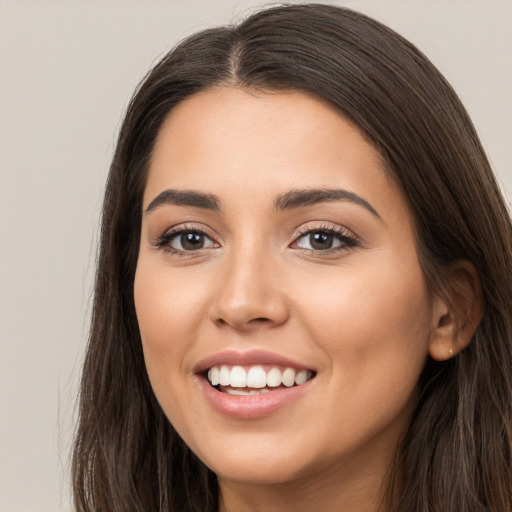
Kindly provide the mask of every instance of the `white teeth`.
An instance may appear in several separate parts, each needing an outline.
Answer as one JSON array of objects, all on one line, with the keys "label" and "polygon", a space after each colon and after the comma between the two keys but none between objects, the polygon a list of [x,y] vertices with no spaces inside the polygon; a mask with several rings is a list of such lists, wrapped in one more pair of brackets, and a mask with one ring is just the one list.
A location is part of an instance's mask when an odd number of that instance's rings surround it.
[{"label": "white teeth", "polygon": [[[240,366],[234,366],[231,370],[230,377],[230,386],[234,387],[243,388],[247,386],[248,377],[244,368]],[[254,385],[249,387],[255,387]]]},{"label": "white teeth", "polygon": [[249,391],[237,389],[227,389],[226,392],[227,394],[241,396],[249,395],[252,393]]},{"label": "white teeth", "polygon": [[266,387],[267,383],[267,378],[266,374],[264,370],[261,366],[255,366],[251,367],[247,375],[247,386],[254,388],[262,388]]},{"label": "white teeth", "polygon": [[295,384],[300,385],[306,382],[311,375],[307,370],[301,370],[296,374],[295,379]]},{"label": "white teeth", "polygon": [[266,389],[255,389],[245,390],[228,388],[227,390],[226,388],[226,393],[231,395],[244,396],[253,395],[264,394],[270,392],[270,390]]},{"label": "white teeth", "polygon": [[219,384],[223,386],[229,386],[230,384],[230,372],[227,366],[221,366],[220,371],[219,380]]},{"label": "white teeth", "polygon": [[213,367],[209,370],[208,375],[208,379],[214,387],[220,383],[220,373],[218,368],[217,367]]},{"label": "white teeth", "polygon": [[271,368],[267,374],[266,379],[267,385],[270,387],[277,387],[281,385],[282,379],[281,371],[277,368]]},{"label": "white teeth", "polygon": [[290,387],[294,385],[295,383],[295,370],[291,368],[286,368],[283,373],[282,376],[282,382],[286,387]]},{"label": "white teeth", "polygon": [[312,378],[312,372],[308,370],[303,370],[297,371],[292,368],[286,368],[282,371],[277,367],[272,367],[267,371],[260,365],[253,366],[247,369],[239,365],[231,367],[224,365],[211,367],[207,373],[208,381],[214,386],[218,385],[235,388],[252,388],[259,391],[266,388],[266,392],[271,391],[267,388],[274,388],[281,386],[290,387],[303,384]]}]

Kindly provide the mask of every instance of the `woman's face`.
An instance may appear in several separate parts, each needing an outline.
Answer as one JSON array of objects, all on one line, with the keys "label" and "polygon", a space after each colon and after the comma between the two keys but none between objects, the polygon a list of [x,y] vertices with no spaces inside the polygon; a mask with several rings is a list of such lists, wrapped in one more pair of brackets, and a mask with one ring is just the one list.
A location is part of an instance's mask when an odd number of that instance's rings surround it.
[{"label": "woman's face", "polygon": [[343,473],[357,479],[366,472],[384,471],[415,404],[418,377],[423,367],[435,321],[432,305],[416,254],[411,217],[402,194],[384,169],[376,150],[355,127],[324,102],[302,92],[265,93],[221,87],[197,94],[180,103],[170,114],[157,139],[144,195],[141,243],[135,282],[135,303],[148,373],[155,393],[167,417],[190,448],[224,481],[276,483]]}]

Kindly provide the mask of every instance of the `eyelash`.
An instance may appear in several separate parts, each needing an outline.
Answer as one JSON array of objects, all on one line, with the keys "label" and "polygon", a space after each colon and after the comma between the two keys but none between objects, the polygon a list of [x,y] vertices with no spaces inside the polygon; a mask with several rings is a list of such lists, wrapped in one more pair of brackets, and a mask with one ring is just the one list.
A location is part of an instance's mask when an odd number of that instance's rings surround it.
[{"label": "eyelash", "polygon": [[[298,242],[306,236],[316,233],[320,233],[332,236],[340,242],[342,246],[320,250],[298,248],[299,250],[321,254],[329,254],[347,251],[357,247],[359,244],[357,237],[341,227],[322,225],[323,226],[313,227],[307,226],[303,228],[295,235],[294,240],[290,246],[291,247],[297,246]],[[179,256],[185,256],[190,255],[196,251],[181,250],[173,248],[170,245],[173,239],[184,234],[196,234],[201,235],[210,240],[215,244],[217,243],[211,235],[206,230],[193,226],[184,225],[172,228],[156,239],[153,244],[156,248],[164,251],[169,254]],[[206,248],[199,248],[198,251]]]}]

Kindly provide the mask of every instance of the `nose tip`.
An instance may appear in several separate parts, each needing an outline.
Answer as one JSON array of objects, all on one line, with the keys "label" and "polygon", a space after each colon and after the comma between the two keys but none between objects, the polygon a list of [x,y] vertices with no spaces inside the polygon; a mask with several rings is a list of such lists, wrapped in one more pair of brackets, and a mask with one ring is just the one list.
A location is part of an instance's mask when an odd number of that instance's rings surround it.
[{"label": "nose tip", "polygon": [[283,324],[287,319],[289,314],[287,302],[283,293],[283,289],[269,271],[265,269],[261,262],[255,265],[246,260],[241,266],[231,266],[224,276],[219,285],[218,291],[210,309],[210,318],[218,327],[229,327],[239,330],[249,330],[274,327]]}]

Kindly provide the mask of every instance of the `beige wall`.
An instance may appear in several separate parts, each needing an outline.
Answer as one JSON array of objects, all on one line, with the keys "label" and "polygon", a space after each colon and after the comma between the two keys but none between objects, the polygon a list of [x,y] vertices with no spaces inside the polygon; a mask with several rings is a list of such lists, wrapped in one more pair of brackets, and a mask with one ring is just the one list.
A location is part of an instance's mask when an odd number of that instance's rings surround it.
[{"label": "beige wall", "polygon": [[[134,87],[157,57],[189,32],[232,19],[234,15],[268,2],[225,0],[95,0],[40,1],[0,0],[0,207],[1,211],[0,312],[0,512],[62,512],[70,510],[67,474],[68,450],[73,424],[73,404],[86,335],[94,262],[96,230],[103,185],[122,112]],[[387,23],[417,44],[440,68],[457,89],[472,116],[509,198],[512,194],[512,0],[349,0],[333,2],[359,9]]]}]

